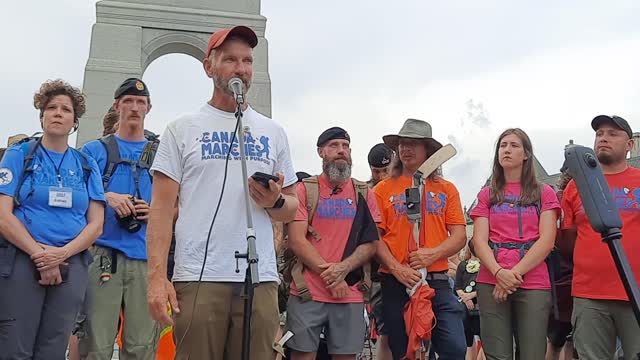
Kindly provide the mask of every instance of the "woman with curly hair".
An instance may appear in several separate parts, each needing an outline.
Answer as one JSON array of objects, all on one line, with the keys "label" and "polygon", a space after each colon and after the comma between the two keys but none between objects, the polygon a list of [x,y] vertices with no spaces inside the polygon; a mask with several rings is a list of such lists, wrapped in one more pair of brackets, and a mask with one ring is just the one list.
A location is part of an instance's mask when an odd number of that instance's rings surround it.
[{"label": "woman with curly hair", "polygon": [[94,161],[68,146],[68,135],[78,129],[79,119],[85,112],[85,98],[78,89],[61,80],[45,81],[34,97],[34,106],[38,110],[43,134],[41,138],[22,142],[8,149],[0,164],[0,290],[0,359],[63,359],[76,315],[82,303],[88,280],[88,266],[91,258],[87,250],[102,231],[104,212],[104,196],[99,169]]},{"label": "woman with curly hair", "polygon": [[473,244],[481,265],[477,279],[477,301],[480,311],[480,325],[484,351],[488,360],[513,359],[513,339],[515,339],[521,360],[541,360],[545,358],[547,322],[551,307],[550,279],[545,259],[553,248],[556,235],[556,223],[560,206],[554,191],[550,186],[539,183],[536,179],[532,146],[528,135],[519,128],[505,130],[498,139],[495,150],[491,183],[479,192],[477,205],[470,214],[474,222]]}]

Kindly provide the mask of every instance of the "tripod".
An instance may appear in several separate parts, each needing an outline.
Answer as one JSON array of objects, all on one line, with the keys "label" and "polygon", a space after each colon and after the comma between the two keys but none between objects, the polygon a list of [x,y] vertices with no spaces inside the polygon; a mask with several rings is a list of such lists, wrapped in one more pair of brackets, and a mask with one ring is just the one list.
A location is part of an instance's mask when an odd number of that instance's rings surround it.
[{"label": "tripod", "polygon": [[235,114],[238,125],[236,131],[239,142],[241,162],[242,176],[244,191],[247,227],[246,231],[247,249],[246,253],[235,252],[236,266],[236,272],[239,272],[238,263],[238,259],[247,259],[247,266],[244,284],[245,289],[243,323],[242,352],[242,360],[250,360],[250,348],[251,318],[254,294],[254,287],[259,285],[258,256],[256,249],[256,234],[253,225],[253,221],[251,212],[252,204],[249,195],[247,168],[245,153],[244,129],[242,121],[242,106],[244,102],[244,97],[240,96],[236,96],[236,103],[237,105]]}]

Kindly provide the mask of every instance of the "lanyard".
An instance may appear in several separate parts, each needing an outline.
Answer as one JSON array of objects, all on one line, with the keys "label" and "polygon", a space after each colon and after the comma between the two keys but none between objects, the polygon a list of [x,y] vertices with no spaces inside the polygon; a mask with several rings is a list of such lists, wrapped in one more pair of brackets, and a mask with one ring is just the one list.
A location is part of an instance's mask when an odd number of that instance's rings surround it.
[{"label": "lanyard", "polygon": [[67,153],[69,149],[68,147],[63,154],[62,158],[57,166],[49,154],[47,150],[44,146],[41,146],[42,149],[49,160],[50,160],[54,167],[56,171],[56,176],[59,188],[60,187],[62,187],[62,180],[60,170],[62,164]]}]

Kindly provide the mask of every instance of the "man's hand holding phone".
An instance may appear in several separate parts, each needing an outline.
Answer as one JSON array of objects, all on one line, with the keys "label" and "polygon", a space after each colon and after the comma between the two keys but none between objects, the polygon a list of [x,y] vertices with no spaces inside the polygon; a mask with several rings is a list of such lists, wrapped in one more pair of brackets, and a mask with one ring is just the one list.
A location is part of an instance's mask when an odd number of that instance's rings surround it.
[{"label": "man's hand holding phone", "polygon": [[277,177],[272,175],[259,172],[255,172],[248,180],[249,190],[251,198],[261,207],[267,209],[273,208],[281,197],[281,193],[284,177],[282,173],[277,173]]}]

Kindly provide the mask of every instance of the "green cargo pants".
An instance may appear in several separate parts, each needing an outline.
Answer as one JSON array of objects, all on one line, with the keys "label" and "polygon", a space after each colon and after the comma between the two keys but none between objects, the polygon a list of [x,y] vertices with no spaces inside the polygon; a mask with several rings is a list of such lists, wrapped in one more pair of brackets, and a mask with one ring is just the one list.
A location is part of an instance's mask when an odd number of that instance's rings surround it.
[{"label": "green cargo pants", "polygon": [[612,300],[595,300],[583,298],[574,298],[574,305],[572,319],[574,331],[573,337],[575,346],[580,359],[589,360],[612,359],[616,350],[616,337],[620,338],[624,354],[624,358],[636,360],[640,351],[640,328],[629,302]]},{"label": "green cargo pants", "polygon": [[544,360],[546,351],[546,337],[548,320],[551,308],[551,294],[549,290],[533,290],[519,289],[508,297],[506,301],[498,304],[493,297],[494,285],[484,284],[477,284],[478,304],[480,314],[481,338],[487,360],[514,360],[513,351],[514,338],[518,349],[520,360]]},{"label": "green cargo pants", "polygon": [[91,250],[93,257],[93,262],[89,268],[89,276],[88,295],[85,330],[83,336],[79,336],[79,349],[82,359],[111,360],[114,346],[119,328],[121,310],[124,316],[122,339],[123,348],[119,351],[119,359],[124,360],[132,359],[141,360],[145,359],[154,360],[157,348],[157,343],[161,329],[151,318],[148,311],[146,294],[147,290],[147,261],[130,259],[121,253],[117,253],[117,269],[108,281],[101,282],[100,276],[103,271],[101,267],[101,257],[111,257],[111,249],[95,246]]}]

